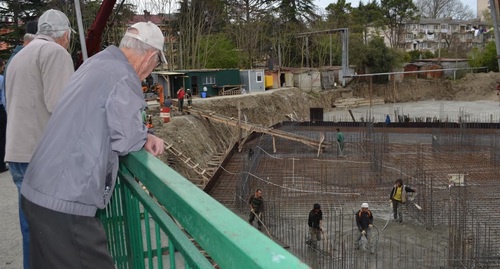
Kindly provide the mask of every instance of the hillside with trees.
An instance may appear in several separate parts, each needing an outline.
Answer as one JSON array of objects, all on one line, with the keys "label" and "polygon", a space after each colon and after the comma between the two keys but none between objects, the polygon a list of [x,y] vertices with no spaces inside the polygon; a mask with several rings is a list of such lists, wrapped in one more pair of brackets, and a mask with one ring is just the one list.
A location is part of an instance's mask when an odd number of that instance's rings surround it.
[{"label": "hillside with trees", "polygon": [[[166,0],[128,0],[116,4],[114,13],[105,31],[103,46],[119,43],[119,38],[125,27],[135,14],[160,14],[169,48],[172,52],[167,55],[171,69],[235,68],[273,67],[277,65],[287,67],[318,67],[341,64],[342,45],[340,33],[330,33],[326,30],[345,28],[349,28],[349,63],[355,65],[361,73],[366,69],[386,72],[412,59],[434,57],[433,53],[419,52],[408,53],[398,48],[397,41],[401,39],[404,32],[404,23],[417,21],[422,17],[438,18],[443,17],[453,17],[463,19],[471,18],[472,14],[470,8],[464,5],[458,0],[449,1],[409,0],[388,0],[361,2],[357,8],[345,0],[340,0],[321,10],[310,0],[184,0],[177,2]],[[12,47],[22,39],[22,31],[24,22],[35,19],[44,10],[51,8],[59,9],[69,15],[73,28],[77,29],[73,2],[33,0],[23,1],[7,0],[0,10],[0,16],[3,20],[2,27],[12,29],[11,33],[0,36],[1,41],[8,43]],[[101,1],[84,1],[82,3],[83,25],[86,30],[90,27],[97,13]],[[375,27],[383,31],[390,44],[367,35],[367,27]],[[74,54],[80,47],[78,36],[73,36],[71,49]],[[456,51],[456,57],[466,58],[469,51]],[[327,31],[327,33],[307,36],[303,33]],[[8,58],[10,51],[0,51],[2,58]],[[482,50],[473,52],[481,55]]]}]

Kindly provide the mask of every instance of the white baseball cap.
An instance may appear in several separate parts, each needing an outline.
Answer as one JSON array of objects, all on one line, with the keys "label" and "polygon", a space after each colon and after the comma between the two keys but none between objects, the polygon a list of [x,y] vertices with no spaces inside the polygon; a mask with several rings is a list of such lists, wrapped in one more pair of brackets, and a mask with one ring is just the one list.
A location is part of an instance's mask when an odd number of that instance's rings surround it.
[{"label": "white baseball cap", "polygon": [[167,63],[165,56],[163,52],[164,42],[164,37],[162,32],[159,27],[152,22],[148,21],[149,22],[139,22],[134,24],[129,28],[134,28],[138,30],[138,35],[127,31],[125,35],[135,38],[159,50],[161,55],[161,59],[163,63]]},{"label": "white baseball cap", "polygon": [[364,202],[366,203],[362,203],[361,208],[369,208],[369,207],[368,203]]},{"label": "white baseball cap", "polygon": [[50,9],[42,14],[38,20],[38,32],[55,31],[62,31],[70,29],[73,33],[75,31],[71,27],[68,17],[62,12],[58,10]]}]

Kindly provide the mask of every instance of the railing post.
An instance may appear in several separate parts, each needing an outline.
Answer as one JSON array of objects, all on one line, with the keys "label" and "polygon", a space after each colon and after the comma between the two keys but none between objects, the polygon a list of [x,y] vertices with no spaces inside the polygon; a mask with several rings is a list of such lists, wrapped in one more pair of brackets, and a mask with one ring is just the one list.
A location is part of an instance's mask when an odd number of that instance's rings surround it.
[{"label": "railing post", "polygon": [[125,238],[127,245],[127,249],[129,260],[130,268],[137,269],[145,269],[143,253],[142,231],[141,224],[141,216],[139,206],[139,202],[133,196],[128,188],[123,188],[124,195],[122,200],[124,211],[123,218],[124,216]]}]

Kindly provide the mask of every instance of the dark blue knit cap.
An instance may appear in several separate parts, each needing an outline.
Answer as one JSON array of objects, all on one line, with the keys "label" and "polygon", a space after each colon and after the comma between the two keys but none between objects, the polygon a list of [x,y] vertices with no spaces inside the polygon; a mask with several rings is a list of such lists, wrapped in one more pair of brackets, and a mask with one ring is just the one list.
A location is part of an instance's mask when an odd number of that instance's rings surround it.
[{"label": "dark blue knit cap", "polygon": [[25,28],[25,33],[28,34],[36,34],[37,32],[37,28],[38,23],[35,21],[30,21],[26,23]]}]

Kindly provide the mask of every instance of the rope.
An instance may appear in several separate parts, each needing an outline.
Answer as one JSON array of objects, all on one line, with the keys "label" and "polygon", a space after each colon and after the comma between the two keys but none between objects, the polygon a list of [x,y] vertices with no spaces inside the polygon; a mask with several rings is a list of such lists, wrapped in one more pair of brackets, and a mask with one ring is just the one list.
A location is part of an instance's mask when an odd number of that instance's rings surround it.
[{"label": "rope", "polygon": [[260,222],[265,229],[269,237],[273,237],[272,236],[269,231],[267,227],[260,218],[259,216],[260,214],[261,213],[257,214],[253,211],[251,211],[255,216],[257,218],[258,222]]}]

